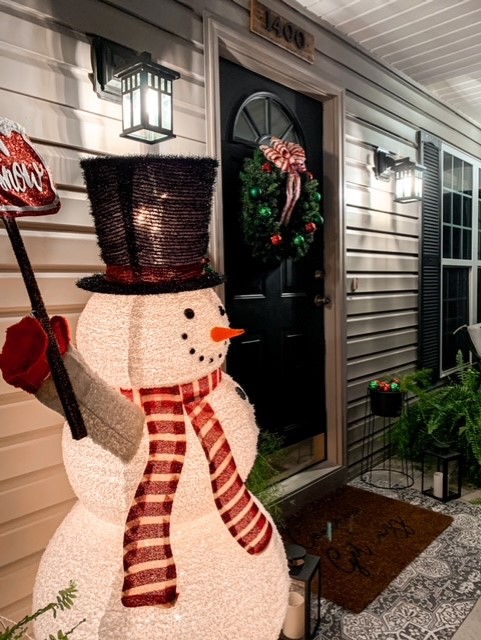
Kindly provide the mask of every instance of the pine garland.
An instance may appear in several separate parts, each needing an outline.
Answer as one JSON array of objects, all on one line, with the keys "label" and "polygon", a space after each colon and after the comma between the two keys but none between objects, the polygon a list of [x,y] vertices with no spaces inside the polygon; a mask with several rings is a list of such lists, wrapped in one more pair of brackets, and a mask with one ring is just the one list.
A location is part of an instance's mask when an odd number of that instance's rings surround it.
[{"label": "pine garland", "polygon": [[298,259],[304,256],[313,242],[316,229],[323,223],[320,208],[321,195],[318,190],[318,181],[308,172],[301,174],[301,193],[287,225],[280,225],[279,218],[286,199],[286,189],[287,175],[266,159],[262,151],[258,148],[252,157],[245,160],[240,177],[242,184],[242,206],[241,223],[245,241],[251,248],[252,256],[264,262],[280,261],[287,258]]}]

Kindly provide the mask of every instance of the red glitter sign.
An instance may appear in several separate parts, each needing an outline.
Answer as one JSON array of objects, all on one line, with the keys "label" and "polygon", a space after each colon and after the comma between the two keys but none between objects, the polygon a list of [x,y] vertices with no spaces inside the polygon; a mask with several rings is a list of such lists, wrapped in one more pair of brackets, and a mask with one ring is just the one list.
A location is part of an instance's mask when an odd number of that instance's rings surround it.
[{"label": "red glitter sign", "polygon": [[4,118],[0,118],[0,217],[16,217],[30,215],[43,215],[56,213],[59,209],[61,204],[49,171],[42,158],[26,135],[24,129],[16,123]]}]

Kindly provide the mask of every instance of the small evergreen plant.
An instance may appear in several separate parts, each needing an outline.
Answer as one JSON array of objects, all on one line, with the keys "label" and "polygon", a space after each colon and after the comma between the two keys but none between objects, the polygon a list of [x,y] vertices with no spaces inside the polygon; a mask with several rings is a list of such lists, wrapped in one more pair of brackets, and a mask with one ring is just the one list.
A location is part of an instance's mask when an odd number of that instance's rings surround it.
[{"label": "small evergreen plant", "polygon": [[[68,588],[59,591],[56,599],[45,606],[40,608],[32,614],[26,616],[21,620],[11,626],[5,626],[0,633],[0,640],[18,640],[21,638],[28,637],[28,626],[39,617],[50,611],[55,619],[58,613],[56,612],[71,609],[74,600],[77,596],[77,586],[71,581]],[[67,632],[58,630],[56,635],[50,633],[47,640],[67,640],[78,626],[86,620],[84,619]],[[3,622],[0,617],[0,622]]]}]

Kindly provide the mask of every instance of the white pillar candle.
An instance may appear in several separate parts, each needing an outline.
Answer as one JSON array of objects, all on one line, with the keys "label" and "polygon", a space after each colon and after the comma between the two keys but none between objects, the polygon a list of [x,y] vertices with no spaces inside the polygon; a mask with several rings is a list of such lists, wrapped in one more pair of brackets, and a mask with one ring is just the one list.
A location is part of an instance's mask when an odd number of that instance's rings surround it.
[{"label": "white pillar candle", "polygon": [[290,640],[298,640],[304,637],[304,614],[304,598],[299,592],[291,591],[289,595],[288,607],[283,627],[282,629],[284,636]]},{"label": "white pillar candle", "polygon": [[438,498],[443,498],[443,480],[444,478],[443,473],[438,471],[434,473],[433,484],[433,495]]}]

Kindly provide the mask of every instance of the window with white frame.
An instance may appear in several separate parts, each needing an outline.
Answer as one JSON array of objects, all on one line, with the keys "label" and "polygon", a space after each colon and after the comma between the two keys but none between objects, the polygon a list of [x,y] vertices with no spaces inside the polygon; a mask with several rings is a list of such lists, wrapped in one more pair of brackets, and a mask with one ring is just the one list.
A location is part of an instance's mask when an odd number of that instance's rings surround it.
[{"label": "window with white frame", "polygon": [[422,210],[420,226],[419,321],[418,366],[430,368],[436,378],[452,371],[456,366],[456,356],[460,348],[466,361],[470,356],[462,332],[454,333],[458,327],[481,322],[481,206],[480,197],[481,175],[481,161],[454,148],[428,133],[420,132],[419,138],[422,164],[426,167],[424,175]]},{"label": "window with white frame", "polygon": [[464,324],[472,324],[480,321],[479,306],[479,272],[481,268],[481,259],[479,190],[481,167],[480,162],[444,145],[442,149],[442,171],[441,179],[442,197],[441,202],[442,208],[441,241],[442,252],[441,261],[441,349],[440,360],[442,372],[448,372],[456,366],[456,353],[461,346],[454,333],[457,328]]}]

